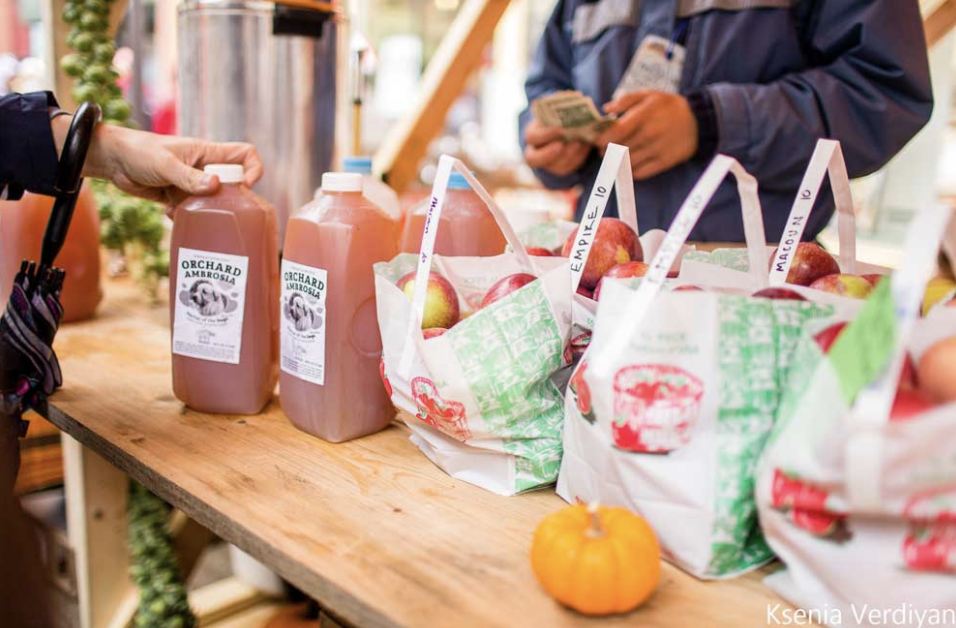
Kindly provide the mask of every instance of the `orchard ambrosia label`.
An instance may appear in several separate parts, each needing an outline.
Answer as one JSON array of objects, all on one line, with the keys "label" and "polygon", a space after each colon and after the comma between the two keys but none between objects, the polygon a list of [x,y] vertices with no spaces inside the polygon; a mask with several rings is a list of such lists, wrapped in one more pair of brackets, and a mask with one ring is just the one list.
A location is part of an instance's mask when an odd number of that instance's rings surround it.
[{"label": "orchard ambrosia label", "polygon": [[281,369],[289,374],[317,385],[324,385],[325,365],[325,332],[327,325],[327,311],[325,306],[328,287],[327,270],[302,265],[286,259],[282,263],[282,288],[280,302]]},{"label": "orchard ambrosia label", "polygon": [[238,364],[240,360],[243,319],[248,269],[248,257],[180,247],[175,278],[177,288],[174,309],[172,350],[174,354],[217,362]]}]

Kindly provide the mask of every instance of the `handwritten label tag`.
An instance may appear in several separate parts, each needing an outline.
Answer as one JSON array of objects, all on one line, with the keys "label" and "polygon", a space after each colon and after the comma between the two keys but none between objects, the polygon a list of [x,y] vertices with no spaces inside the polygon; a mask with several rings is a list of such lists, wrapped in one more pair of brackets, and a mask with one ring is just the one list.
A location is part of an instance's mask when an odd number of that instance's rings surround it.
[{"label": "handwritten label tag", "polygon": [[657,90],[670,93],[678,93],[686,52],[684,47],[665,38],[655,35],[648,35],[641,43],[639,47],[614,93],[614,99],[625,93],[640,90]]},{"label": "handwritten label tag", "polygon": [[843,273],[855,273],[855,218],[845,162],[839,142],[832,140],[819,140],[810,161],[793,204],[772,264],[769,276],[769,285],[782,285],[786,283],[793,256],[801,240],[811,211],[816,203],[825,176],[829,175],[836,206],[840,247],[840,266]]}]

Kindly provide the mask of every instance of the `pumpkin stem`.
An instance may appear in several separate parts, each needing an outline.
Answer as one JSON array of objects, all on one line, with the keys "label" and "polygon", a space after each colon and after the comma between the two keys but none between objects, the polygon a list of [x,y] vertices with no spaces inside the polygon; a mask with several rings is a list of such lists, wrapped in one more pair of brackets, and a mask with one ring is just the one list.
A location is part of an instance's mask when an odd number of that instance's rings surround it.
[{"label": "pumpkin stem", "polygon": [[599,515],[599,503],[596,501],[592,501],[587,508],[590,518],[590,526],[588,529],[586,534],[588,538],[602,538],[605,534]]}]

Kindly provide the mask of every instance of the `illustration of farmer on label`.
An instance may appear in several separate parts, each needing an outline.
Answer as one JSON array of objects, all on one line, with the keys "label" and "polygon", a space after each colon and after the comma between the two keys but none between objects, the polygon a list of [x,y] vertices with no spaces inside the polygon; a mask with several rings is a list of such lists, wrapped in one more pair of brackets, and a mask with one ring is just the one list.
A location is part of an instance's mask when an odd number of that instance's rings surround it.
[{"label": "illustration of farmer on label", "polygon": [[464,405],[455,401],[446,401],[440,395],[434,382],[424,377],[417,377],[412,380],[411,385],[412,394],[418,408],[418,419],[461,441],[465,441],[472,436],[467,424]]},{"label": "illustration of farmer on label", "polygon": [[629,365],[620,369],[615,376],[613,386],[614,415],[612,423],[612,435],[615,446],[622,450],[645,453],[667,453],[688,444],[699,416],[704,388],[701,381],[697,377],[678,367],[660,364]]},{"label": "illustration of farmer on label", "polygon": [[931,492],[914,496],[906,506],[905,515],[910,521],[910,526],[903,545],[903,557],[907,568],[912,570],[945,572],[956,574],[956,487],[948,490]]}]

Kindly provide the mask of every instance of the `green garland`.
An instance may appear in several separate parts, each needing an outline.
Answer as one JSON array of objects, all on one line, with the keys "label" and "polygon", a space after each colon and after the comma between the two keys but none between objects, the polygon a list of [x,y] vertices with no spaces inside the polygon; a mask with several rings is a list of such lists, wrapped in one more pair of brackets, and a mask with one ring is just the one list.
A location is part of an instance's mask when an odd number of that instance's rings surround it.
[{"label": "green garland", "polygon": [[135,628],[195,628],[197,621],[188,604],[188,598],[173,549],[168,527],[170,508],[165,502],[137,483],[131,481],[128,508],[129,544],[132,557],[131,575],[140,592],[140,600],[134,620]]},{"label": "green garland", "polygon": [[[65,5],[62,19],[73,27],[67,38],[67,44],[74,52],[64,56],[60,61],[63,71],[77,80],[71,94],[77,103],[91,101],[97,103],[103,109],[104,122],[130,126],[131,109],[117,84],[118,74],[111,64],[117,48],[108,32],[110,11],[113,0],[73,0]],[[92,186],[99,210],[101,226],[101,242],[106,248],[123,256],[136,278],[154,299],[160,278],[168,276],[169,251],[163,248],[165,233],[163,222],[163,208],[158,204],[129,196],[110,183],[103,181],[93,181]]]}]

